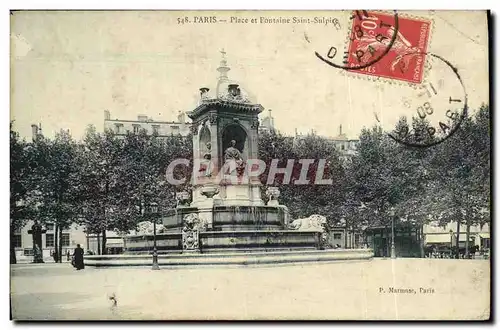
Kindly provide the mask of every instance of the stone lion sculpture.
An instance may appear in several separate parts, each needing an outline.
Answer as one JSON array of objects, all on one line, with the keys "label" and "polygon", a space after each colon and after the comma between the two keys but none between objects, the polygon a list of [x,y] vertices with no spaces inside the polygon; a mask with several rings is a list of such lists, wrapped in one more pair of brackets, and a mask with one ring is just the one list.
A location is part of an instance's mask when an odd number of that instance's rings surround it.
[{"label": "stone lion sculpture", "polygon": [[297,219],[293,221],[292,222],[289,227],[294,230],[315,230],[319,231],[324,232],[327,221],[326,217],[319,215],[311,215],[310,217],[306,218]]},{"label": "stone lion sculpture", "polygon": [[200,216],[196,213],[187,214],[184,218],[183,224],[183,228],[186,230],[194,230],[203,231],[207,229],[207,224],[205,220],[205,219],[198,217]]},{"label": "stone lion sculpture", "polygon": [[307,218],[297,219],[292,222],[288,227],[293,230],[304,231],[316,231],[321,232],[320,239],[320,249],[323,249],[329,247],[328,241],[329,235],[326,225],[327,221],[326,217],[319,215],[312,215]]}]

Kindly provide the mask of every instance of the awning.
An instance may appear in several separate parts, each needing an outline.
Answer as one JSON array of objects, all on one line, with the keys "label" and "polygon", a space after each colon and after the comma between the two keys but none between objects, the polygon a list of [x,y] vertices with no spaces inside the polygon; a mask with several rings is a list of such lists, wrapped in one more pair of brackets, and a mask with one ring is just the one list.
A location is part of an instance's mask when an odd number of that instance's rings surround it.
[{"label": "awning", "polygon": [[481,233],[479,234],[481,238],[485,238],[489,239],[490,238],[490,234],[488,233]]},{"label": "awning", "polygon": [[113,242],[106,242],[106,247],[109,248],[120,248],[124,247],[124,245],[123,241],[117,241]]},{"label": "awning", "polygon": [[449,244],[451,240],[450,235],[449,233],[444,233],[442,234],[426,234],[425,237],[425,242],[426,244],[433,243],[447,243]]}]

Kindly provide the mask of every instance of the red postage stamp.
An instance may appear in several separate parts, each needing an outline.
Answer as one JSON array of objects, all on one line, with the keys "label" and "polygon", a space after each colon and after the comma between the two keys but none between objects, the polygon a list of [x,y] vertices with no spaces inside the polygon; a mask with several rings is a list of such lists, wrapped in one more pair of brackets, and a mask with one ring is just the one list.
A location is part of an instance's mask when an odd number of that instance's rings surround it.
[{"label": "red postage stamp", "polygon": [[[350,32],[347,61],[347,65],[351,67],[358,67],[374,61],[373,64],[364,68],[350,70],[353,72],[414,83],[421,83],[423,79],[425,59],[428,46],[431,22],[427,20],[398,16],[398,27],[396,28],[394,15],[384,13],[365,11],[356,11],[353,15],[352,28]],[[381,59],[374,62],[377,58]]]}]

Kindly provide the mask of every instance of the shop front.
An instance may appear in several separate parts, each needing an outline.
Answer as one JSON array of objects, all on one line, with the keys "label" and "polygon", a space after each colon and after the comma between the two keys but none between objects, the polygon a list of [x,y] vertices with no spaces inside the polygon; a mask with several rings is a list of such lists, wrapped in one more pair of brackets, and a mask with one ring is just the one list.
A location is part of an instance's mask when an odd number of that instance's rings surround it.
[{"label": "shop front", "polygon": [[[421,230],[419,227],[405,226],[396,226],[394,229],[394,242],[396,254],[396,257],[422,257],[422,252]],[[365,229],[365,237],[369,248],[373,249],[375,257],[390,257],[392,237],[392,231],[390,226],[386,227],[373,227]]]}]

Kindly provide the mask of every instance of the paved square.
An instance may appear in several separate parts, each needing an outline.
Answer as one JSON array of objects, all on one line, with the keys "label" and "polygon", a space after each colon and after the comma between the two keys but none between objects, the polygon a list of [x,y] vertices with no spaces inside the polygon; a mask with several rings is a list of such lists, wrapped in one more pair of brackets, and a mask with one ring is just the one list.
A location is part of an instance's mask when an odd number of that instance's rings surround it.
[{"label": "paved square", "polygon": [[[217,267],[170,269],[164,267],[159,271],[153,271],[148,268],[119,268],[74,270],[69,264],[15,265],[11,268],[12,315],[14,319],[64,319],[69,320],[124,319],[166,320],[171,319],[353,319],[485,319],[489,317],[490,280],[489,260],[407,259],[388,260],[376,259],[369,261],[360,261],[278,266],[274,267]],[[117,305],[114,309],[109,296],[116,295]],[[399,289],[406,293],[393,293]]]}]

